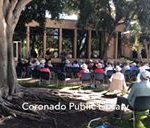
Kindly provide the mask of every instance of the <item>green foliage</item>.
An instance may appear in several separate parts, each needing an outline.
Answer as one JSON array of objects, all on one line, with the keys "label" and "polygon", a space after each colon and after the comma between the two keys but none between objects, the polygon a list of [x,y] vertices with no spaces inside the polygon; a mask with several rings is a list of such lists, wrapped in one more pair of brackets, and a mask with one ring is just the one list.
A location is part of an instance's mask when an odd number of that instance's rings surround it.
[{"label": "green foliage", "polygon": [[79,14],[79,25],[82,29],[83,28],[89,24],[87,23],[90,23],[92,19],[93,9],[91,2],[91,0],[81,0],[79,6],[80,13]]},{"label": "green foliage", "polygon": [[64,12],[68,14],[70,14],[74,13],[78,14],[79,10],[79,6],[80,2],[79,0],[65,0],[64,3],[65,3],[64,6],[65,4],[63,11]]},{"label": "green foliage", "polygon": [[16,33],[20,33],[18,34],[23,38],[25,38],[26,29],[25,27],[25,23],[31,22],[33,20],[38,21],[36,22],[40,23],[40,27],[44,30],[44,26],[46,17],[45,18],[46,13],[49,13],[50,14],[52,19],[57,18],[59,18],[59,14],[62,13],[64,7],[65,1],[66,0],[32,0],[32,2],[28,4],[24,10],[22,12],[18,23],[15,31]]},{"label": "green foliage", "polygon": [[115,28],[119,21],[126,17],[127,17],[128,13],[128,5],[125,0],[113,0],[112,2],[109,0],[83,0],[85,1],[80,1],[79,10],[80,10],[79,17],[79,22],[80,26],[86,26],[90,24],[91,24],[98,29],[101,29],[110,32],[112,32]]},{"label": "green foliage", "polygon": [[150,32],[150,23],[149,25],[150,21],[150,1],[148,0],[137,0],[136,2],[137,10],[136,10],[139,22],[142,29],[142,33],[143,32],[147,33]]},{"label": "green foliage", "polygon": [[[97,32],[100,31],[107,32],[107,34],[104,34],[102,38],[100,39],[99,37],[99,42],[101,42],[101,43],[100,47],[101,51],[100,55],[104,55],[100,57],[104,58],[103,59],[107,57],[107,51],[108,45],[111,39],[114,35],[114,33],[116,26],[122,22],[123,23],[126,21],[130,13],[128,13],[132,10],[133,4],[132,6],[129,4],[124,0],[85,0],[83,1],[81,0],[79,6],[80,13],[79,14],[79,22],[78,20],[79,25],[81,28],[90,27],[96,28]],[[97,38],[101,35],[97,34],[96,34]]]},{"label": "green foliage", "polygon": [[66,52],[70,52],[72,48],[72,43],[70,39],[63,39],[62,43],[63,47],[63,48]]},{"label": "green foliage", "polygon": [[141,28],[141,32],[148,33],[150,32],[150,23],[149,25],[150,19],[150,1],[148,0],[134,0],[130,2],[128,2],[127,10],[128,14],[126,18],[127,20],[132,21],[136,21],[134,20],[138,21],[139,24]]},{"label": "green foliage", "polygon": [[25,28],[25,23],[27,23],[33,20],[37,21],[41,24],[40,25],[43,30],[45,22],[45,16],[46,12],[50,14],[52,19],[55,18],[59,19],[59,14],[64,12],[70,14],[75,13],[79,15],[78,25],[83,29],[87,26],[89,27],[89,26],[97,29],[98,30],[107,31],[108,33],[109,38],[104,38],[102,44],[103,42],[104,50],[102,47],[102,53],[106,52],[107,50],[108,43],[113,35],[112,33],[114,32],[117,25],[121,22],[126,24],[127,25],[126,29],[130,29],[130,24],[132,20],[136,20],[138,21],[141,28],[141,31],[145,33],[149,33],[150,27],[150,1],[148,0],[134,0],[129,2],[125,0],[42,0],[32,0],[32,2],[26,6],[26,8],[22,11],[19,22],[15,31],[20,34],[22,39],[25,38],[26,29]]},{"label": "green foliage", "polygon": [[44,1],[38,0],[33,0],[30,4],[26,6],[25,10],[22,13],[22,15],[26,21],[29,21],[34,20],[40,22],[44,20],[45,18],[46,10],[50,15],[51,13],[51,17],[54,18],[58,18],[60,13],[62,13],[62,10],[64,6],[64,2],[61,0],[42,0]]}]

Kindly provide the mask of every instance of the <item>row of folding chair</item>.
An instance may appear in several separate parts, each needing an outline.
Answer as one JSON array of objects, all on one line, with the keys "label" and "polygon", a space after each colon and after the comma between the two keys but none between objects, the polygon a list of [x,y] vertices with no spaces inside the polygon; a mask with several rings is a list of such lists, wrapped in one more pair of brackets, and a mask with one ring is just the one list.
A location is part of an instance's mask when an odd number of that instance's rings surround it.
[{"label": "row of folding chair", "polygon": [[83,73],[81,79],[82,83],[86,82],[90,82],[90,84],[94,83],[96,86],[96,81],[98,81],[103,84],[104,84],[105,80],[105,74],[99,73]]},{"label": "row of folding chair", "polygon": [[29,66],[25,67],[18,67],[20,66],[16,67],[16,71],[18,79],[19,78],[27,78],[31,77],[32,72],[30,67]]},{"label": "row of folding chair", "polygon": [[81,68],[82,67],[65,67],[65,72],[67,76],[72,77],[70,78],[76,77],[76,74],[80,72]]}]

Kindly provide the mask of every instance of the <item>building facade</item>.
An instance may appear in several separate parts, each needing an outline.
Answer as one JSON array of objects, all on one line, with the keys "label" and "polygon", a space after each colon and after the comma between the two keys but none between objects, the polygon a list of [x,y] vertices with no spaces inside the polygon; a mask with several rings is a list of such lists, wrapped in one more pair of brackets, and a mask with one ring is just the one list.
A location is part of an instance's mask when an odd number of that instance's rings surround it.
[{"label": "building facade", "polygon": [[[101,47],[103,42],[104,34],[108,34],[101,31],[98,32],[98,36],[96,38],[96,34],[97,34],[95,30],[89,27],[86,27],[85,30],[80,30],[82,29],[78,28],[77,23],[76,21],[68,20],[47,20],[45,26],[44,34],[43,32],[37,31],[37,27],[39,27],[38,23],[33,21],[27,24],[26,25],[27,29],[26,38],[26,54],[27,58],[31,53],[31,49],[34,45],[34,49],[40,47],[39,54],[45,57],[49,51],[51,59],[58,61],[59,61],[62,53],[66,52],[69,59],[95,59],[100,58],[103,56],[101,52]],[[117,59],[120,52],[123,52],[121,42],[121,34],[119,33],[123,32],[125,27],[124,24],[121,24],[116,27],[116,36],[111,39],[107,53],[107,58],[113,59]]]}]

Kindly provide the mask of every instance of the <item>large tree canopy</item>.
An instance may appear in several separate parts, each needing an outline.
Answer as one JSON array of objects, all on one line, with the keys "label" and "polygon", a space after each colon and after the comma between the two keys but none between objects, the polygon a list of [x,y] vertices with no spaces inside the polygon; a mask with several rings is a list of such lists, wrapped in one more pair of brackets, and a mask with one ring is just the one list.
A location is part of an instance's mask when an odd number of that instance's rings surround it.
[{"label": "large tree canopy", "polygon": [[107,52],[107,48],[110,40],[114,34],[116,26],[122,21],[123,23],[125,20],[129,15],[129,4],[124,0],[111,0],[113,1],[107,0],[88,0],[82,1],[78,2],[79,6],[78,7],[80,11],[79,14],[79,26],[84,28],[86,26],[93,25],[91,26],[95,28],[99,31],[100,30],[108,33],[108,38],[104,38],[101,45],[101,56],[102,54],[105,59]]},{"label": "large tree canopy", "polygon": [[22,11],[20,16],[18,24],[17,24],[15,32],[18,33],[21,38],[24,38],[25,36],[26,31],[25,24],[26,23],[31,22],[32,20],[36,21],[40,23],[40,27],[43,28],[44,28],[45,18],[46,20],[46,13],[47,13],[52,16],[51,17],[53,20],[53,18],[57,18],[57,19],[59,18],[59,14],[62,13],[63,8],[64,10],[65,1],[63,0],[32,0],[32,2],[31,2],[27,5],[26,6]]},{"label": "large tree canopy", "polygon": [[148,0],[134,0],[130,1],[124,0],[88,0],[82,1],[82,0],[79,2],[78,0],[78,8],[80,11],[79,16],[79,25],[82,27],[84,27],[90,24],[91,24],[98,30],[102,30],[107,32],[108,34],[108,38],[105,40],[104,41],[102,45],[103,46],[102,51],[102,56],[103,54],[105,58],[106,57],[107,47],[111,38],[114,34],[113,34],[117,25],[121,22],[120,21],[126,25],[126,29],[130,30],[130,23],[132,23],[131,21],[137,20],[139,22],[141,29],[142,32],[145,33],[149,33],[150,29],[150,23],[149,25],[150,17],[149,9],[150,7],[150,1]]}]

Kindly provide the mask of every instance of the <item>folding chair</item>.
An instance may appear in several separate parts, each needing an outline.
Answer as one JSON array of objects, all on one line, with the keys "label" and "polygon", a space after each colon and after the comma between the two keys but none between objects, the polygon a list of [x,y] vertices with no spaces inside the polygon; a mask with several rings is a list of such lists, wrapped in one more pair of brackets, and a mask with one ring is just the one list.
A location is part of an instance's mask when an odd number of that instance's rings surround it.
[{"label": "folding chair", "polygon": [[150,109],[150,96],[138,96],[140,97],[136,97],[134,104],[133,111],[133,128],[136,128],[136,119],[141,119],[136,117],[138,117],[136,114],[136,112],[142,112],[143,110],[143,112]]},{"label": "folding chair", "polygon": [[98,81],[102,82],[102,84],[104,84],[105,76],[105,74],[101,73],[94,73],[94,81],[95,85],[97,80]]},{"label": "folding chair", "polygon": [[139,70],[132,70],[131,73],[131,80],[134,81],[135,81],[139,72]]},{"label": "folding chair", "polygon": [[125,78],[125,80],[129,82],[131,79],[131,71],[130,70],[126,70],[124,74]]},{"label": "folding chair", "polygon": [[39,69],[33,69],[32,72],[32,78],[39,79],[40,77],[40,73]]},{"label": "folding chair", "polygon": [[66,77],[66,73],[62,72],[59,73],[57,73],[57,85],[58,85],[60,81],[62,83],[60,84],[66,85],[66,82],[70,80],[71,79]]},{"label": "folding chair", "polygon": [[106,73],[106,75],[109,79],[111,77],[114,72],[114,70],[108,70]]},{"label": "folding chair", "polygon": [[72,67],[73,76],[76,77],[77,77],[77,73],[79,73],[81,69],[81,67]]},{"label": "folding chair", "polygon": [[47,80],[50,85],[51,76],[51,73],[49,72],[42,72],[41,70],[40,75],[40,79],[39,84],[40,86],[42,82],[45,81],[46,82]]},{"label": "folding chair", "polygon": [[65,72],[67,77],[71,77],[72,79],[73,75],[73,69],[72,71],[73,67],[65,67]]},{"label": "folding chair", "polygon": [[82,75],[81,79],[82,83],[90,81],[89,82],[91,83],[92,80],[91,73],[82,73]]},{"label": "folding chair", "polygon": [[108,85],[110,83],[109,79],[111,78],[112,74],[114,74],[115,71],[113,70],[108,70],[106,73],[106,81]]}]

